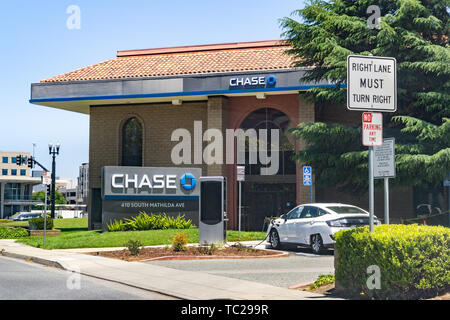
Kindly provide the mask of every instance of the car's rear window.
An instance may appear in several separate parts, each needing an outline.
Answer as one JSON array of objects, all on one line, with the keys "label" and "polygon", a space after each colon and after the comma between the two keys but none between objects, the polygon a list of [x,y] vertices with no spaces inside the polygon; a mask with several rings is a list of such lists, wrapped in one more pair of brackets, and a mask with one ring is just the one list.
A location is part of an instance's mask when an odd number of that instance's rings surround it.
[{"label": "car's rear window", "polygon": [[361,209],[357,207],[347,206],[327,206],[326,208],[335,212],[339,214],[368,214],[365,212]]}]

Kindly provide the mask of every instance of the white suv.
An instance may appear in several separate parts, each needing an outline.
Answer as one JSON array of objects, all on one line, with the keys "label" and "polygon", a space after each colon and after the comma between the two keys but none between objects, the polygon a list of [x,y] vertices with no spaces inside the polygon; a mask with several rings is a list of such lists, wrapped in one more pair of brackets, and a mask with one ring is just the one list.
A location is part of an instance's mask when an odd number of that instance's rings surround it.
[{"label": "white suv", "polygon": [[[336,203],[316,203],[299,205],[286,214],[277,219],[271,221],[268,228],[268,234],[270,243],[273,248],[278,249],[284,244],[293,244],[301,246],[310,246],[313,252],[317,254],[323,251],[327,248],[333,248],[335,243],[334,234],[340,230],[353,228],[369,224],[369,213],[361,208],[351,205]],[[378,219],[374,216],[374,225],[382,224]]]}]

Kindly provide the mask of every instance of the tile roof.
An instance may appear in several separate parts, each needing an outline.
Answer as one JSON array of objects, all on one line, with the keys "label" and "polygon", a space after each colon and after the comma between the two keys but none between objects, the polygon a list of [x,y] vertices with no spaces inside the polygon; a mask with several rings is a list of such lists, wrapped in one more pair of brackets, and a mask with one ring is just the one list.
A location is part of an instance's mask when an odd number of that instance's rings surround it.
[{"label": "tile roof", "polygon": [[166,48],[118,51],[116,58],[43,80],[40,82],[55,82],[112,79],[180,75],[260,70],[272,70],[293,68],[293,58],[284,53],[287,47],[281,40],[271,41],[247,42]]}]

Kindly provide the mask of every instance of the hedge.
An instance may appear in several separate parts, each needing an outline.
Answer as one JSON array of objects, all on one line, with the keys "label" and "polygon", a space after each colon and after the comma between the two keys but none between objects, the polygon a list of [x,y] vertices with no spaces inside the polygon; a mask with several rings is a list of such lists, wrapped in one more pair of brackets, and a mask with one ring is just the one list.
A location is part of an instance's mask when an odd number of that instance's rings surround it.
[{"label": "hedge", "polygon": [[0,239],[15,239],[19,238],[28,237],[28,232],[26,229],[22,228],[9,228],[1,227],[0,230]]},{"label": "hedge", "polygon": [[[44,218],[42,217],[38,218],[35,218],[28,220],[30,230],[44,230]],[[52,230],[54,226],[53,219],[51,218],[47,218],[46,221],[46,229],[48,230]]]},{"label": "hedge", "polygon": [[[447,292],[450,288],[450,229],[445,227],[410,225],[382,225],[374,227],[374,232],[370,233],[367,226],[348,230],[342,230],[336,234],[337,266],[335,271],[336,281],[346,293],[355,296],[361,296],[378,299],[415,299],[435,296],[442,292]],[[381,289],[369,289],[367,283],[368,279],[373,273],[366,270],[371,265],[379,266]]]}]

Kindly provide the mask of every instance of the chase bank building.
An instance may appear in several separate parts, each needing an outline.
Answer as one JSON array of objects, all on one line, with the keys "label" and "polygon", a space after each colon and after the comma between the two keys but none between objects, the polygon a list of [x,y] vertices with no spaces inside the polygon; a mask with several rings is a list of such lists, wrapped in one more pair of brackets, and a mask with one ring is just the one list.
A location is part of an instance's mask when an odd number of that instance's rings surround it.
[{"label": "chase bank building", "polygon": [[[242,230],[262,230],[265,217],[278,216],[296,205],[310,201],[310,188],[303,185],[302,165],[292,160],[293,153],[302,148],[302,142],[296,141],[285,131],[303,122],[319,122],[349,124],[361,124],[360,112],[348,111],[344,105],[315,105],[304,98],[304,91],[316,86],[334,86],[329,83],[305,83],[299,82],[306,69],[293,67],[293,58],[284,52],[289,48],[281,40],[119,51],[116,58],[47,79],[31,85],[31,103],[90,115],[89,176],[89,228],[100,228],[113,219],[121,219],[141,211],[174,215],[182,214],[198,223],[198,176],[224,176],[227,180],[227,201],[228,228],[236,229],[238,225],[237,142],[231,150],[225,142],[228,130],[268,129],[279,129],[278,170],[273,174],[262,175],[260,170],[269,164],[249,161],[249,146],[245,145],[245,179],[242,183]],[[317,202],[347,202],[367,208],[367,196],[358,197],[337,192],[334,185],[326,188],[313,188],[313,200]],[[395,215],[407,216],[412,214],[412,189],[395,190],[396,196],[406,200],[391,204],[391,212]],[[208,153],[208,146],[219,134],[223,137],[223,149]],[[208,137],[208,129],[214,129],[214,138]],[[376,207],[376,214],[382,217],[382,208]],[[224,161],[208,161],[208,155],[216,160],[220,158]],[[180,148],[180,141],[187,140],[184,148]]]}]

